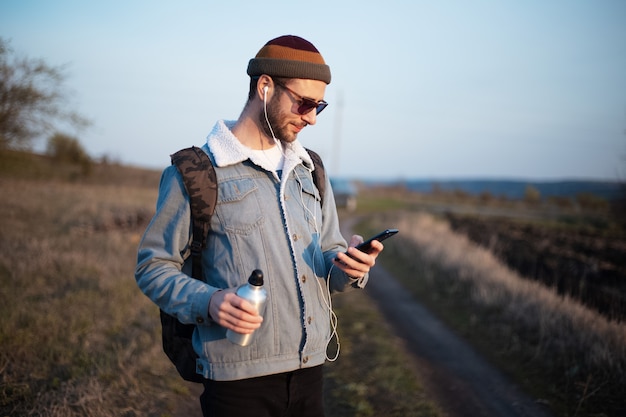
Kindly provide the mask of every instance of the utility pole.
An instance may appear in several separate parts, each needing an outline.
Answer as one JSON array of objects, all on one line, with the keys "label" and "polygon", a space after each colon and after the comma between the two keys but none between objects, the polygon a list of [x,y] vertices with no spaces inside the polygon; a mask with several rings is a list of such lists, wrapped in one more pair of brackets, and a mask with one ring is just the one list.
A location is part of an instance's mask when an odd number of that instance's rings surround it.
[{"label": "utility pole", "polygon": [[339,176],[340,170],[340,157],[341,147],[340,145],[342,121],[343,104],[343,96],[341,91],[338,92],[337,108],[334,126],[333,137],[333,155],[332,176]]}]

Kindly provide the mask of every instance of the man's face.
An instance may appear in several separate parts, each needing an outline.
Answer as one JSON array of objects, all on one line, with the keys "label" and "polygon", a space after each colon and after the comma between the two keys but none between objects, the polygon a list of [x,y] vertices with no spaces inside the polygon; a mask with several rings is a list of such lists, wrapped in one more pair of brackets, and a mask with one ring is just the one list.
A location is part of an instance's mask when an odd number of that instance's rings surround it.
[{"label": "man's face", "polygon": [[[265,134],[269,137],[275,136],[279,140],[289,143],[295,141],[299,132],[308,125],[315,125],[317,115],[315,107],[304,114],[298,114],[304,99],[312,100],[319,103],[323,98],[326,86],[324,82],[315,80],[295,79],[290,79],[284,87],[275,82],[274,85],[274,91],[267,103],[267,122],[265,118],[265,112],[261,111],[259,115],[259,120]],[[271,128],[267,124],[268,120]]]}]

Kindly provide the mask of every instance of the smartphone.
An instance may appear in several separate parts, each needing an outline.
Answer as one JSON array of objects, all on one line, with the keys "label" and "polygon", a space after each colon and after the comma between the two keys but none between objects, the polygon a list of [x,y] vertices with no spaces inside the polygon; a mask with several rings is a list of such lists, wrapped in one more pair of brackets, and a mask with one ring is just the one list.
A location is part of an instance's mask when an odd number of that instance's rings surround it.
[{"label": "smartphone", "polygon": [[368,253],[371,249],[371,245],[372,241],[376,240],[380,242],[390,237],[395,235],[399,231],[396,229],[387,229],[382,232],[374,236],[360,244],[355,247],[363,252]]}]

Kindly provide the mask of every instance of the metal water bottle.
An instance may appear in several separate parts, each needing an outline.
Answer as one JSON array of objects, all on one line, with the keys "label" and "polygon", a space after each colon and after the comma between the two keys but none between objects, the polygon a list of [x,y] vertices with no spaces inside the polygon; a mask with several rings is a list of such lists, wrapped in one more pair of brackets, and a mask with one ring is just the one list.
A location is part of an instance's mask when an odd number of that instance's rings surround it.
[{"label": "metal water bottle", "polygon": [[[263,285],[264,284],[262,271],[257,269],[253,271],[248,280],[248,283],[241,286],[237,289],[236,294],[240,297],[245,299],[256,307],[259,314],[263,316],[265,309],[267,297],[267,292]],[[226,333],[227,338],[232,342],[241,346],[246,346],[251,343],[254,333],[246,334],[238,333],[228,329]]]}]

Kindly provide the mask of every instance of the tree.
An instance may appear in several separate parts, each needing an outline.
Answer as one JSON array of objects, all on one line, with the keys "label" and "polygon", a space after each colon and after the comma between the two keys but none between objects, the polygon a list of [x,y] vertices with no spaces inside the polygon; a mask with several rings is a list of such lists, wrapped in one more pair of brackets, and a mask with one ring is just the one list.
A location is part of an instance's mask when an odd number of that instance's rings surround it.
[{"label": "tree", "polygon": [[30,148],[33,139],[54,129],[56,121],[65,121],[79,129],[88,126],[89,122],[83,117],[74,112],[65,110],[67,97],[63,87],[65,76],[63,72],[63,67],[51,67],[42,60],[19,57],[10,49],[7,42],[0,37],[0,149],[7,148]]},{"label": "tree", "polygon": [[77,138],[61,133],[56,133],[49,138],[47,146],[47,154],[56,160],[61,162],[76,163],[81,163],[91,160],[87,153],[83,148]]},{"label": "tree", "polygon": [[47,144],[47,154],[53,158],[57,163],[66,163],[80,165],[83,174],[87,175],[91,173],[92,167],[92,161],[91,159],[80,143],[77,138],[61,133],[56,133],[50,137]]}]

